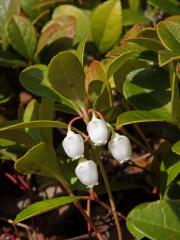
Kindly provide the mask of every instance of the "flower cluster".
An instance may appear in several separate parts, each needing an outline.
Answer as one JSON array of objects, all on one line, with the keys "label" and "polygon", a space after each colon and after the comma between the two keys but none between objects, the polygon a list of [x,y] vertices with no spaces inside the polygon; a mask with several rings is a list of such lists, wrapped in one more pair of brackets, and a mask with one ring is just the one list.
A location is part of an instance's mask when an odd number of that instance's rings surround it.
[{"label": "flower cluster", "polygon": [[[94,113],[92,119],[87,125],[87,131],[90,139],[92,143],[96,146],[100,146],[105,145],[108,141],[108,147],[109,150],[113,157],[121,163],[130,159],[132,153],[131,144],[128,138],[115,132],[112,127],[109,128],[107,123],[102,119],[97,118]],[[92,160],[88,160],[84,158],[84,141],[81,135],[76,133],[69,129],[67,135],[64,139],[62,143],[63,148],[66,154],[73,160],[80,159],[78,165],[75,170],[75,174],[83,184],[90,188],[98,184],[98,174],[97,167],[96,163]],[[110,136],[110,138],[109,143],[108,140]],[[111,138],[110,135],[111,133]]]}]

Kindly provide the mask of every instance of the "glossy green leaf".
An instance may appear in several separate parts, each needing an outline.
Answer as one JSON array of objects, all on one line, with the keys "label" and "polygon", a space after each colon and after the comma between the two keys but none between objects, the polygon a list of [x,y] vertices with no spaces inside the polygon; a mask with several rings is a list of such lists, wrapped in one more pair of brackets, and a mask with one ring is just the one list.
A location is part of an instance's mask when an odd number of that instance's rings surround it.
[{"label": "glossy green leaf", "polygon": [[8,39],[11,44],[15,50],[19,53],[24,57],[30,60],[32,60],[34,55],[37,40],[36,33],[35,29],[31,22],[26,18],[21,16],[18,16],[14,15],[14,16],[10,18],[8,22],[7,29]]},{"label": "glossy green leaf", "polygon": [[171,108],[170,102],[171,98],[170,86],[169,81],[169,77],[167,73],[163,69],[157,68],[150,68],[146,69],[141,69],[132,71],[131,73],[127,75],[126,81],[125,81],[123,90],[125,98],[136,108],[142,110],[152,110],[158,108],[162,108],[163,106],[164,111],[170,112]]},{"label": "glossy green leaf", "polygon": [[[48,99],[44,98],[42,98],[39,110],[39,119],[42,120],[53,120],[55,112],[54,106],[54,102]],[[42,131],[43,139],[50,144],[52,144],[53,141],[52,130],[51,128],[43,128]]]},{"label": "glossy green leaf", "polygon": [[20,9],[21,3],[19,0],[0,0],[0,35],[2,38],[3,46],[6,50],[8,44],[7,37],[6,28],[8,19],[13,15],[16,14],[18,15],[20,13]]},{"label": "glossy green leaf", "polygon": [[158,60],[159,64],[161,67],[176,60],[179,60],[180,58],[180,54],[178,54],[175,52],[170,51],[166,50],[161,50],[159,51],[158,52]]},{"label": "glossy green leaf", "polygon": [[45,200],[34,203],[30,205],[21,211],[16,217],[14,221],[15,224],[31,217],[33,217],[38,215],[55,209],[66,204],[73,203],[83,198],[79,196],[64,196],[62,197],[61,197]]},{"label": "glossy green leaf", "polygon": [[67,124],[63,123],[59,121],[40,120],[36,120],[38,121],[34,121],[22,123],[16,123],[6,122],[6,124],[1,125],[0,130],[0,132],[8,130],[16,129],[27,128],[44,128],[48,127],[53,128],[67,128]]},{"label": "glossy green leaf", "polygon": [[9,19],[7,27],[8,39],[11,44],[16,51],[26,58],[30,60],[32,60],[34,55],[37,40],[35,28],[27,18],[20,16],[15,15]]},{"label": "glossy green leaf", "polygon": [[61,173],[59,161],[57,160],[56,153],[53,147],[47,143],[43,142],[40,143],[34,146],[24,155],[16,161],[14,166],[16,170],[22,174],[26,175],[29,174],[36,174],[41,176],[45,176],[53,178],[57,180],[61,180]]},{"label": "glossy green leaf", "polygon": [[162,122],[164,121],[169,122],[173,122],[173,120],[171,116],[168,112],[163,109],[159,109],[161,108],[153,110],[148,111],[138,110],[134,110],[125,112],[119,115],[117,119],[116,127],[119,128],[123,125],[125,125],[135,123],[152,122]]},{"label": "glossy green leaf", "polygon": [[[135,59],[130,59],[126,61],[125,60],[124,65],[122,62],[119,66],[118,70],[114,73],[113,78],[114,78],[114,82],[116,90],[122,94],[123,94],[123,85],[127,75],[128,75],[128,73],[134,70],[144,68],[146,68],[151,64],[147,61]],[[131,57],[129,54],[127,57]]]},{"label": "glossy green leaf", "polygon": [[156,52],[159,50],[163,49],[163,45],[160,43],[161,42],[153,38],[148,37],[150,38],[136,37],[138,38],[133,38],[128,41],[138,44],[142,47],[143,47],[147,50],[153,51]]},{"label": "glossy green leaf", "polygon": [[157,32],[160,39],[166,49],[180,55],[180,33],[179,35],[180,29],[180,16],[175,16],[165,19],[165,20],[160,22],[157,26]]},{"label": "glossy green leaf", "polygon": [[176,0],[165,0],[167,1],[161,0],[149,0],[149,1],[151,4],[156,6],[160,8],[161,10],[171,14],[172,15],[180,14],[180,5],[178,1]]},{"label": "glossy green leaf", "polygon": [[56,101],[68,106],[76,111],[78,111],[78,109],[76,105],[72,103],[69,99],[67,99],[58,93],[51,85],[48,79],[48,69],[46,65],[38,64],[39,65],[34,65],[27,68],[21,72],[20,77],[21,84],[25,87],[24,88],[36,95],[38,96],[47,98],[51,100]]},{"label": "glossy green leaf", "polygon": [[57,91],[62,95],[68,98],[81,108],[84,108],[85,100],[85,74],[82,66],[77,57],[73,53],[66,51],[68,52],[62,52],[56,55],[51,61],[49,65],[49,80],[54,89]]},{"label": "glossy green leaf", "polygon": [[8,130],[0,131],[0,137],[8,140],[13,141],[19,144],[22,144],[28,147],[32,147],[34,144],[34,142],[31,138],[24,130],[20,129],[14,129],[12,130]]},{"label": "glossy green leaf", "polygon": [[107,54],[108,57],[113,58],[112,62],[109,65],[107,73],[108,79],[115,73],[128,61],[134,59],[139,56],[140,53],[146,49],[142,46],[134,43],[127,42],[127,43],[121,45],[121,46],[114,49]]},{"label": "glossy green leaf", "polygon": [[35,8],[36,4],[40,3],[43,1],[41,0],[23,0],[22,2],[22,6],[21,4],[23,10],[30,18],[34,18],[38,16],[44,9],[44,8],[39,9]]},{"label": "glossy green leaf", "polygon": [[100,111],[104,111],[104,110],[109,108],[110,106],[110,102],[108,90],[107,88],[102,81],[98,80],[93,80],[95,81],[91,81],[88,87],[88,96],[93,107],[94,108]]},{"label": "glossy green leaf", "polygon": [[85,35],[84,37],[80,42],[76,50],[76,56],[77,56],[79,60],[83,67],[84,57],[84,55],[85,47],[88,35]]},{"label": "glossy green leaf", "polygon": [[172,115],[177,121],[178,123],[180,119],[180,101],[179,86],[179,82],[177,77],[176,76],[174,66],[171,64],[169,64],[169,71],[171,87],[171,111]]},{"label": "glossy green leaf", "polygon": [[113,47],[117,42],[120,36],[122,27],[122,21],[121,4],[119,0],[109,0],[105,2],[104,2],[97,7],[94,11],[92,15],[92,31],[93,39],[100,51],[101,52],[105,52]]},{"label": "glossy green leaf", "polygon": [[[41,120],[39,118],[39,110],[40,106],[38,102],[34,99],[30,101],[26,108],[24,112],[23,118],[23,122],[28,122],[37,120]],[[42,129],[38,128],[26,128],[25,130],[36,143],[43,141]]]},{"label": "glossy green leaf", "polygon": [[80,42],[87,33],[90,33],[90,18],[86,12],[79,8],[75,6],[66,4],[67,5],[61,5],[56,8],[53,13],[52,18],[55,19],[60,16],[71,16],[75,18],[76,20],[77,27],[76,28],[76,32],[74,40],[74,44],[76,44]]},{"label": "glossy green leaf", "polygon": [[180,141],[177,141],[172,147],[172,151],[177,154],[180,155]]},{"label": "glossy green leaf", "polygon": [[61,16],[53,20],[50,20],[43,28],[41,32],[40,38],[39,38],[37,46],[36,55],[40,53],[44,47],[49,45],[61,38],[73,38],[75,33],[76,23],[74,18],[69,16]]},{"label": "glossy green leaf", "polygon": [[159,200],[159,201],[148,203],[144,203],[140,205],[135,207],[128,215],[127,225],[128,229],[135,238],[140,239],[145,236],[150,239],[152,240],[173,239],[179,239],[180,237],[179,223],[180,209],[180,200]]},{"label": "glossy green leaf", "polygon": [[161,160],[162,158],[160,169],[160,190],[163,195],[164,193],[166,188],[173,182],[180,172],[180,156],[172,152],[171,148],[173,147],[167,142],[165,142],[164,145],[162,145],[160,149],[161,155]]},{"label": "glossy green leaf", "polygon": [[123,9],[122,14],[122,25],[124,26],[128,26],[139,23],[140,24],[146,24],[150,21],[149,20],[145,18],[142,14],[134,10],[130,9]]}]

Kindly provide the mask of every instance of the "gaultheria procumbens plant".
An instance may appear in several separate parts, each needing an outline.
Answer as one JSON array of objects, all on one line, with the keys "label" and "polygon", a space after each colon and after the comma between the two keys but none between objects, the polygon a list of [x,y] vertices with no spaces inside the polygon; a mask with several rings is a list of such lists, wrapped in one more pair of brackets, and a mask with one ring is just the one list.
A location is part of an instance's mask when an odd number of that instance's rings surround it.
[{"label": "gaultheria procumbens plant", "polygon": [[[148,1],[151,5],[150,9],[157,11],[157,6],[167,13],[176,15],[159,22],[156,27],[143,27],[133,26],[121,40],[122,44],[117,46],[122,27],[125,32],[131,24],[138,22],[147,24],[149,20],[143,16],[139,10],[140,4],[129,1],[128,9],[121,9],[120,0],[108,0],[98,5],[92,10],[87,11],[75,5],[61,4],[55,8],[51,17],[38,34],[36,29],[28,17],[34,18],[38,11],[43,15],[40,8],[36,13],[23,2],[23,8],[27,16],[20,13],[20,1],[6,1],[7,8],[0,8],[0,11],[9,10],[0,15],[0,24],[3,55],[0,60],[7,66],[26,68],[20,73],[20,81],[25,89],[36,96],[39,96],[38,100],[33,99],[26,107],[25,111],[19,108],[19,122],[4,124],[0,130],[1,137],[8,140],[7,144],[18,143],[22,150],[21,154],[11,155],[15,163],[15,169],[22,174],[33,174],[49,177],[58,181],[70,196],[49,199],[30,205],[17,215],[15,223],[56,208],[64,204],[73,202],[83,215],[88,223],[90,233],[92,228],[98,239],[103,239],[102,235],[92,222],[90,216],[90,203],[94,201],[104,207],[113,215],[118,235],[117,239],[123,239],[121,229],[124,219],[131,234],[138,239],[147,238],[160,240],[165,238],[180,239],[178,218],[179,214],[179,198],[174,194],[179,184],[178,174],[180,169],[179,156],[180,152],[179,133],[180,120],[179,79],[180,40],[179,36],[180,28],[180,21],[178,9],[178,3],[167,1]],[[156,201],[138,205],[125,217],[119,210],[124,212],[123,201],[127,203],[129,198],[125,193],[129,191],[131,198],[135,196],[133,188],[144,189]],[[138,125],[149,122],[162,122],[163,134],[162,145],[152,143],[151,136],[147,130],[149,125]],[[98,57],[99,61],[92,58],[87,51],[84,58],[85,41],[95,42],[96,48],[93,58]],[[77,50],[62,51],[57,43],[67,38],[72,41],[65,41],[70,49],[78,44]],[[145,185],[128,169],[132,166],[145,175]],[[89,196],[74,196],[73,190],[89,191]],[[116,208],[112,191],[121,193],[118,203]],[[101,193],[108,193],[109,203],[102,202],[100,197]],[[79,200],[87,201],[87,212],[81,205]],[[116,176],[113,170],[114,166],[123,170]],[[8,101],[10,95],[8,91],[3,96],[3,101]],[[141,157],[149,164],[144,167],[141,161]],[[52,127],[60,130],[53,136]],[[144,155],[136,159],[137,151]],[[152,123],[152,133],[157,131]],[[92,32],[83,38],[87,31]],[[68,42],[75,44],[69,47]]]}]

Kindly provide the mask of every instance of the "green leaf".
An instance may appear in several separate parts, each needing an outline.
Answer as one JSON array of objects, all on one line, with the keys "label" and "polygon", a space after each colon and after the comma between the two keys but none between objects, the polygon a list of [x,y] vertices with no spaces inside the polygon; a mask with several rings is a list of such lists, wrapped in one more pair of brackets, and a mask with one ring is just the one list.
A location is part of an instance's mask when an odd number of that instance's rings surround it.
[{"label": "green leaf", "polygon": [[120,36],[122,27],[121,4],[119,0],[109,0],[99,5],[95,10],[92,15],[92,31],[93,39],[100,51],[101,52],[103,53],[112,48],[117,42]]},{"label": "green leaf", "polygon": [[[123,85],[127,75],[132,71],[138,69],[146,68],[149,67],[150,63],[148,61],[135,59],[129,59],[130,60],[125,61],[124,64],[121,62],[118,63],[121,64],[117,67],[119,67],[117,71],[115,72],[113,76],[114,78],[114,83],[117,91],[123,94]],[[131,57],[129,54],[127,57],[127,60],[128,58],[128,56]]]},{"label": "green leaf", "polygon": [[0,127],[0,132],[8,130],[16,129],[27,128],[44,128],[48,127],[53,128],[67,128],[67,124],[63,123],[59,121],[40,120],[36,120],[38,121],[34,121],[22,123],[18,123],[12,124],[14,123],[9,122]]},{"label": "green leaf", "polygon": [[[42,120],[53,120],[55,108],[54,110],[54,102],[45,98],[42,98],[39,111],[39,119]],[[43,139],[50,144],[52,144],[53,141],[52,130],[51,128],[43,128],[42,131]]]},{"label": "green leaf", "polygon": [[172,152],[171,148],[173,147],[168,143],[166,142],[162,145],[160,149],[162,153],[161,152],[162,163],[161,161],[160,172],[160,189],[162,194],[164,194],[166,188],[173,182],[180,172],[180,156]]},{"label": "green leaf", "polygon": [[43,28],[41,32],[40,38],[39,38],[37,46],[36,55],[37,55],[41,52],[44,47],[49,45],[61,38],[73,38],[75,33],[75,31],[76,23],[74,18],[69,16],[61,16],[53,20],[50,20]]},{"label": "green leaf", "polygon": [[140,237],[144,237],[145,236],[150,239],[154,240],[171,239],[179,239],[180,237],[179,223],[180,207],[180,200],[161,200],[156,202],[148,203],[144,203],[134,208],[128,215],[127,226],[129,230],[136,238],[140,239]]},{"label": "green leaf", "polygon": [[16,51],[26,58],[30,60],[34,59],[33,58],[36,46],[37,39],[36,36],[36,32],[34,27],[28,19],[24,17],[14,15],[9,19],[7,27],[8,39],[11,44]]},{"label": "green leaf", "polygon": [[158,53],[158,60],[159,64],[161,67],[173,61],[178,60],[180,59],[180,54],[178,54],[175,52],[170,51],[166,50],[159,50]]},{"label": "green leaf", "polygon": [[61,197],[45,200],[34,203],[30,205],[21,211],[16,217],[14,221],[14,224],[18,223],[31,217],[37,216],[38,215],[55,209],[66,204],[72,203],[82,199],[82,197],[78,196],[64,196],[62,197]]},{"label": "green leaf", "polygon": [[152,111],[134,110],[126,112],[123,113],[118,116],[117,120],[116,127],[119,128],[123,125],[125,125],[135,123],[152,122],[162,122],[164,121],[169,122],[173,122],[173,119],[172,119],[170,114],[166,113],[168,112],[163,110],[165,109],[162,109],[158,108],[160,109],[150,110]]},{"label": "green leaf", "polygon": [[91,81],[88,87],[88,96],[90,100],[91,104],[92,102],[93,108],[94,108],[100,111],[104,111],[104,110],[109,108],[110,106],[110,102],[108,90],[105,86],[103,82],[99,80],[93,80],[95,81]]},{"label": "green leaf", "polygon": [[[39,110],[40,106],[38,102],[34,99],[30,101],[26,108],[24,112],[23,118],[23,122],[29,122],[35,120],[40,120],[39,117]],[[42,129],[36,128],[26,128],[25,130],[27,134],[29,134],[32,139],[37,143],[43,141],[44,141],[42,133]]]},{"label": "green leaf", "polygon": [[113,59],[108,68],[107,74],[108,78],[108,79],[115,73],[128,61],[134,59],[139,56],[140,53],[145,50],[143,46],[136,44],[128,42],[125,42],[127,43],[121,45],[121,46],[114,49],[107,54],[107,56],[113,58]]},{"label": "green leaf", "polygon": [[0,0],[0,35],[2,38],[3,44],[6,50],[7,46],[7,37],[6,28],[8,19],[13,15],[16,14],[18,15],[20,13],[20,9],[21,3],[19,0]]},{"label": "green leaf", "polygon": [[56,55],[51,61],[49,65],[49,80],[53,87],[57,91],[62,95],[68,98],[72,101],[83,110],[85,103],[85,74],[82,66],[78,59],[73,53],[66,51],[67,52],[62,52]]},{"label": "green leaf", "polygon": [[22,71],[20,75],[20,79],[21,83],[24,87],[26,89],[32,93],[38,96],[47,98],[51,100],[59,102],[73,109],[77,112],[78,110],[77,106],[72,102],[68,99],[67,99],[57,92],[51,85],[48,78],[48,69],[46,65],[38,64],[39,65],[34,65],[29,67]]},{"label": "green leaf", "polygon": [[140,24],[146,24],[150,21],[147,19],[140,13],[131,9],[123,9],[122,14],[122,25],[124,26],[128,26],[139,23]]},{"label": "green leaf", "polygon": [[180,14],[180,5],[178,1],[176,0],[165,0],[167,1],[161,0],[149,0],[149,2],[153,5],[157,6],[158,7],[163,11],[172,15]]},{"label": "green leaf", "polygon": [[40,143],[34,146],[24,155],[16,161],[14,166],[16,170],[22,174],[26,175],[29,174],[37,174],[37,175],[50,177],[60,181],[61,179],[61,173],[59,161],[57,160],[56,153],[53,147],[47,143],[43,142]]},{"label": "green leaf", "polygon": [[176,118],[178,123],[180,119],[180,103],[179,86],[179,82],[177,77],[176,76],[174,66],[171,64],[169,64],[169,71],[171,87],[171,113],[175,120]]},{"label": "green leaf", "polygon": [[42,2],[42,0],[24,0],[22,1],[22,5],[21,5],[23,10],[27,15],[28,16],[31,18],[34,18],[38,16],[44,9],[44,8],[39,9],[35,8],[35,5]]},{"label": "green leaf", "polygon": [[84,55],[85,47],[88,36],[89,35],[85,35],[84,37],[80,42],[76,50],[76,56],[77,56],[79,60],[83,67]]},{"label": "green leaf", "polygon": [[35,144],[34,143],[30,136],[23,130],[25,129],[21,130],[23,129],[15,129],[11,130],[7,130],[1,131],[0,129],[0,137],[8,140],[13,141],[19,144],[22,144],[26,146],[31,147]]},{"label": "green leaf", "polygon": [[162,43],[166,49],[180,55],[180,33],[179,35],[180,29],[180,16],[174,16],[168,18],[163,21],[160,22],[157,26],[157,32],[160,39]]},{"label": "green leaf", "polygon": [[104,67],[101,62],[97,61],[98,60],[93,60],[88,69],[88,72],[86,78],[86,83],[88,91],[88,95],[89,99],[93,106],[95,108],[101,111],[105,111],[104,110],[109,108],[110,107],[111,97],[107,80],[106,69],[105,71]]},{"label": "green leaf", "polygon": [[76,22],[76,32],[74,40],[74,44],[76,44],[80,42],[87,33],[90,33],[90,18],[86,12],[79,8],[75,6],[66,4],[67,5],[61,5],[56,8],[53,13],[52,18],[55,20],[57,17],[62,16],[71,16],[75,18]]},{"label": "green leaf", "polygon": [[142,110],[151,110],[159,108],[163,108],[167,113],[168,114],[169,113],[171,108],[170,103],[171,96],[169,80],[168,75],[163,69],[157,68],[151,67],[153,68],[135,70],[128,74],[125,81],[123,90],[125,98],[129,101],[128,102],[136,108]]},{"label": "green leaf", "polygon": [[177,154],[180,155],[180,141],[177,141],[172,147],[172,151]]}]

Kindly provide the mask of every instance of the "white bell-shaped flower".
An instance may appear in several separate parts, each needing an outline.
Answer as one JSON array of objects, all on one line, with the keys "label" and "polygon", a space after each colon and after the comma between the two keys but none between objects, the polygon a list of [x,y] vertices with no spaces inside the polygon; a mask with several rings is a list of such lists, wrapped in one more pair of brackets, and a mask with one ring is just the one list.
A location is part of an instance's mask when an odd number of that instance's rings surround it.
[{"label": "white bell-shaped flower", "polygon": [[130,159],[132,153],[132,149],[131,144],[129,140],[126,136],[118,134],[118,133],[113,132],[110,140],[108,144],[108,148],[113,157],[121,163]]},{"label": "white bell-shaped flower", "polygon": [[75,173],[79,180],[85,185],[90,188],[98,184],[98,174],[97,167],[95,162],[91,160],[83,160],[78,163],[78,165],[75,170]]},{"label": "white bell-shaped flower", "polygon": [[107,143],[108,137],[108,130],[106,122],[104,120],[96,118],[95,114],[92,119],[88,124],[87,127],[87,131],[91,140],[96,146],[105,145]]},{"label": "white bell-shaped flower", "polygon": [[84,142],[82,136],[79,134],[74,133],[73,131],[69,130],[66,137],[64,139],[62,143],[63,148],[67,155],[73,160],[78,159],[84,156]]}]

